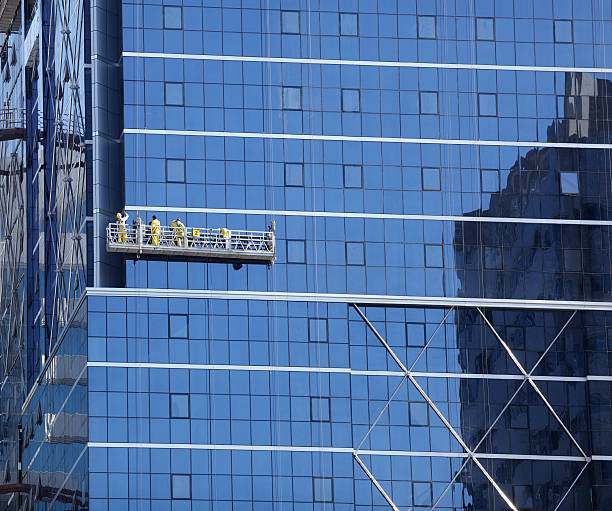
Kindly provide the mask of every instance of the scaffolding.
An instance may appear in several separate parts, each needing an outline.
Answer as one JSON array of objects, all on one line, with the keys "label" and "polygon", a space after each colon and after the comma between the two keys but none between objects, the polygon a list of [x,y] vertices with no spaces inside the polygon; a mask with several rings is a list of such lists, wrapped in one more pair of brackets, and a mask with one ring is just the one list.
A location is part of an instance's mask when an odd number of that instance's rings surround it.
[{"label": "scaffolding", "polygon": [[25,118],[23,109],[17,108],[3,107],[5,108],[0,108],[0,141],[6,141],[18,139],[22,139],[24,137],[25,129]]},{"label": "scaffolding", "polygon": [[106,251],[122,253],[128,257],[135,258],[174,260],[198,260],[208,262],[232,263],[239,266],[248,263],[273,264],[276,256],[275,227],[273,223],[268,231],[232,230],[224,228],[204,228],[172,226],[156,226],[137,224],[110,223],[106,229]]}]

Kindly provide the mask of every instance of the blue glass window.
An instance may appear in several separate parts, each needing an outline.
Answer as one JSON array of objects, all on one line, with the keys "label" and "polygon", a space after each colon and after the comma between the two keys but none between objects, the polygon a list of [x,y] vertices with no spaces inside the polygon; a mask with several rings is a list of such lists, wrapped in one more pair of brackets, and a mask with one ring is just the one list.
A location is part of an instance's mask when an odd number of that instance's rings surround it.
[{"label": "blue glass window", "polygon": [[438,113],[438,97],[437,92],[420,92],[420,109],[421,113],[426,114],[434,114]]},{"label": "blue glass window", "polygon": [[477,39],[482,40],[494,40],[494,22],[492,18],[477,18],[476,25],[476,29]]},{"label": "blue glass window", "polygon": [[305,262],[305,244],[303,240],[287,240],[287,261],[291,263],[301,263]]},{"label": "blue glass window", "polygon": [[298,163],[285,163],[285,184],[288,186],[303,186],[303,165]]},{"label": "blue glass window", "polygon": [[423,168],[423,186],[424,190],[441,190],[440,175],[440,170],[436,168]]},{"label": "blue glass window", "polygon": [[167,159],[166,162],[166,166],[167,182],[185,182],[185,161],[177,159]]},{"label": "blue glass window", "polygon": [[502,257],[501,248],[497,247],[485,247],[485,269],[502,269]]},{"label": "blue glass window", "polygon": [[482,170],[482,191],[488,193],[499,192],[499,171],[495,170]]},{"label": "blue glass window", "polygon": [[173,418],[189,418],[190,414],[189,403],[189,394],[170,394],[170,416]]},{"label": "blue glass window", "polygon": [[354,165],[344,165],[344,186],[348,188],[362,188],[362,167]]},{"label": "blue glass window", "polygon": [[574,249],[564,249],[564,259],[565,271],[581,271],[582,267],[581,264],[581,251]]},{"label": "blue glass window", "polygon": [[358,18],[357,14],[353,13],[340,13],[340,35],[357,36],[358,34]]},{"label": "blue glass window", "polygon": [[497,107],[496,94],[483,93],[479,93],[478,97],[479,101],[479,114],[482,116],[497,116]]},{"label": "blue glass window", "polygon": [[431,267],[443,267],[443,254],[441,245],[425,245],[425,252],[426,266]]},{"label": "blue glass window", "polygon": [[360,91],[357,89],[342,89],[342,110],[345,112],[360,112]]},{"label": "blue glass window", "polygon": [[420,38],[432,38],[432,39],[436,37],[436,20],[434,16],[418,16],[418,34]]},{"label": "blue glass window", "polygon": [[164,6],[164,28],[169,29],[182,29],[182,8],[175,6]]},{"label": "blue glass window", "polygon": [[313,482],[314,502],[333,502],[333,490],[332,479],[328,477],[313,477]]},{"label": "blue glass window", "polygon": [[172,499],[191,499],[191,475],[182,475],[172,474]]},{"label": "blue glass window", "polygon": [[364,244],[361,242],[346,242],[346,256],[347,264],[352,265],[364,265]]},{"label": "blue glass window", "polygon": [[187,338],[188,334],[187,319],[187,315],[169,314],[169,336],[172,338]]},{"label": "blue glass window", "polygon": [[561,192],[564,194],[579,194],[579,189],[578,174],[575,172],[561,172],[560,174]]},{"label": "blue glass window", "polygon": [[311,318],[309,321],[309,340],[315,342],[328,342],[328,326],[327,319],[320,319]]},{"label": "blue glass window", "polygon": [[572,22],[569,20],[555,20],[554,24],[555,42],[565,42],[569,43],[572,42]]},{"label": "blue glass window", "polygon": [[300,19],[299,12],[295,11],[282,11],[282,32],[288,34],[300,34]]},{"label": "blue glass window", "polygon": [[298,110],[302,108],[301,99],[301,87],[283,87],[283,108],[290,110]]},{"label": "blue glass window", "polygon": [[170,105],[184,105],[184,92],[182,83],[175,83],[167,82],[165,85],[165,104]]},{"label": "blue glass window", "polygon": [[311,420],[319,422],[330,422],[330,402],[329,398],[325,397],[310,397],[311,405]]}]

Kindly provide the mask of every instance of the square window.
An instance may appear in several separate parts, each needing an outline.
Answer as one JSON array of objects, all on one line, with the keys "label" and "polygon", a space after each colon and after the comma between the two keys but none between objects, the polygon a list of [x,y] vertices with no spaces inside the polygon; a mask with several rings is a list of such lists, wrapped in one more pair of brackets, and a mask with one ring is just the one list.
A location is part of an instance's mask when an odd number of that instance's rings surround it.
[{"label": "square window", "polygon": [[344,186],[348,188],[362,188],[362,167],[354,165],[344,165]]},{"label": "square window", "polygon": [[164,28],[169,29],[182,29],[182,8],[177,6],[164,6]]},{"label": "square window", "polygon": [[298,110],[302,108],[301,101],[301,87],[283,87],[283,108],[290,110]]},{"label": "square window", "polygon": [[436,168],[423,168],[423,186],[424,190],[441,190],[440,170]]},{"label": "square window", "polygon": [[353,13],[340,13],[340,34],[348,36],[358,36],[358,18],[357,14]]},{"label": "square window", "polygon": [[578,249],[564,249],[564,263],[566,272],[572,272],[581,271],[581,251]]},{"label": "square window", "polygon": [[300,34],[300,16],[298,11],[282,11],[282,32],[286,34]]},{"label": "square window", "polygon": [[478,97],[479,101],[479,116],[497,116],[497,98],[496,94],[479,93]]},{"label": "square window", "polygon": [[342,108],[343,112],[360,112],[360,91],[357,89],[342,89]]},{"label": "square window", "polygon": [[420,112],[423,114],[434,114],[438,113],[438,97],[437,92],[420,92]]},{"label": "square window", "polygon": [[330,401],[328,397],[311,397],[311,420],[319,422],[330,422]]},{"label": "square window", "polygon": [[328,328],[327,319],[318,319],[310,318],[309,321],[309,340],[315,342],[328,342]]},{"label": "square window", "polygon": [[499,171],[495,170],[482,170],[481,175],[482,173],[482,191],[488,193],[498,192],[500,188],[499,183]]},{"label": "square window", "polygon": [[305,263],[305,244],[303,240],[287,240],[287,261],[290,263]]},{"label": "square window", "polygon": [[183,83],[165,83],[165,105],[184,105]]},{"label": "square window", "polygon": [[332,479],[328,477],[313,477],[313,484],[314,502],[333,502],[333,490]]},{"label": "square window", "polygon": [[579,194],[579,189],[578,174],[575,172],[560,172],[560,176],[561,194]]},{"label": "square window", "polygon": [[555,42],[572,43],[572,22],[569,20],[555,20],[554,25]]},{"label": "square window", "polygon": [[189,394],[170,394],[170,417],[175,418],[189,418],[190,414],[189,403]]},{"label": "square window", "polygon": [[502,255],[501,248],[497,247],[485,247],[484,258],[485,256],[485,269],[502,269]]},{"label": "square window", "polygon": [[364,252],[364,244],[361,242],[346,242],[346,259],[348,265],[364,265],[365,261]]},{"label": "square window", "polygon": [[285,186],[303,186],[304,177],[303,174],[303,165],[299,163],[285,163]]},{"label": "square window", "polygon": [[172,474],[172,499],[191,499],[191,475],[180,475]]},{"label": "square window", "polygon": [[169,314],[169,333],[171,338],[187,338],[188,336],[187,315]]},{"label": "square window", "polygon": [[491,18],[477,18],[476,23],[476,29],[477,39],[482,40],[494,40],[494,20]]},{"label": "square window", "polygon": [[430,38],[432,39],[436,37],[436,20],[434,16],[418,16],[418,34],[419,38]]},{"label": "square window", "polygon": [[185,182],[185,161],[178,159],[170,159],[166,161],[166,166],[167,182],[177,182],[181,183]]},{"label": "square window", "polygon": [[443,253],[441,245],[425,245],[425,258],[427,267],[443,267]]}]

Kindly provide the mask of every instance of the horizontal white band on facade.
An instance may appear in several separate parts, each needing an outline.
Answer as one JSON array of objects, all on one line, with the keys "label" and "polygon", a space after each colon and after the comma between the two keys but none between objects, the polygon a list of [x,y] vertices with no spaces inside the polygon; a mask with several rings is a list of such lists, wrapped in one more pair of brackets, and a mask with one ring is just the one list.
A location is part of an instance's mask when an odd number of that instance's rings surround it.
[{"label": "horizontal white band on facade", "polygon": [[86,292],[90,296],[114,296],[137,297],[166,298],[196,298],[230,300],[244,300],[357,304],[375,306],[422,307],[442,308],[446,307],[469,308],[529,309],[536,310],[597,311],[612,312],[612,302],[574,301],[558,300],[508,299],[408,296],[396,295],[318,293],[300,292],[252,291],[197,290],[187,289],[89,287]]},{"label": "horizontal white band on facade", "polygon": [[122,133],[127,134],[162,135],[208,137],[241,138],[288,140],[325,141],[352,142],[394,143],[409,144],[432,144],[470,146],[501,146],[539,148],[595,149],[612,149],[612,144],[577,143],[520,141],[482,140],[417,138],[391,137],[357,136],[335,135],[303,134],[279,133],[251,132],[210,131],[132,128],[125,128]]},{"label": "horizontal white band on facade", "polygon": [[[333,367],[285,366],[253,365],[213,364],[169,363],[141,362],[121,362],[89,361],[87,367],[103,367],[122,368],[155,369],[217,370],[232,371],[275,372],[304,373],[329,374],[347,374],[355,376],[370,376],[403,377],[404,373],[400,371],[376,370],[357,370],[349,368]],[[415,378],[443,378],[452,379],[507,380],[524,381],[524,376],[520,374],[498,374],[490,373],[486,374],[472,373],[442,372],[410,371]],[[612,383],[612,376],[532,376],[533,381],[564,382],[608,381]]]},{"label": "horizontal white band on facade", "polygon": [[592,67],[549,66],[483,64],[413,62],[334,59],[245,56],[201,54],[123,51],[122,57],[161,58],[191,60],[235,62],[249,62],[287,64],[330,65],[376,67],[423,68],[479,70],[556,72],[595,73],[612,73],[612,68]]},{"label": "horizontal white band on facade", "polygon": [[132,211],[170,212],[186,213],[211,214],[286,216],[333,218],[349,218],[395,220],[451,221],[456,222],[540,224],[553,225],[575,225],[612,226],[612,220],[581,220],[575,219],[533,218],[491,217],[482,217],[450,215],[402,214],[380,213],[338,212],[316,211],[278,210],[255,209],[205,208],[162,206],[126,205],[125,210]]},{"label": "horizontal white band on facade", "polygon": [[[300,452],[323,453],[335,453],[354,454],[358,451],[359,455],[386,456],[423,457],[467,458],[469,454],[462,452],[409,451],[391,450],[375,450],[361,449],[357,451],[353,448],[343,447],[284,446],[268,445],[209,444],[183,444],[161,443],[109,442],[88,442],[88,448],[134,448],[159,449],[216,450],[274,452]],[[559,461],[582,462],[589,460],[579,456],[547,455],[538,455],[507,453],[473,453],[477,458],[490,459],[524,460],[541,461]]]}]

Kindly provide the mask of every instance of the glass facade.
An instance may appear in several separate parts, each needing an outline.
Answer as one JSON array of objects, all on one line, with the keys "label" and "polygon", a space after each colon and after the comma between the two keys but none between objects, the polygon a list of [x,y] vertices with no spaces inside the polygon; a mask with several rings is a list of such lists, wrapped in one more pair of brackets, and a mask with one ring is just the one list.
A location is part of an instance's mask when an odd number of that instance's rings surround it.
[{"label": "glass facade", "polygon": [[[0,121],[1,170],[2,293],[0,323],[5,383],[1,384],[0,502],[10,510],[275,510],[604,511],[612,500],[612,248],[609,241],[612,224],[612,6],[591,0],[124,0],[115,6],[99,0],[62,3],[42,0],[17,4],[21,18],[0,5],[0,23],[13,20],[0,61],[7,105],[25,110],[18,138],[7,139]],[[121,210],[147,224],[156,216],[164,227],[179,217],[187,228],[275,231],[274,264],[203,262],[167,252],[129,257],[107,249],[106,227]],[[189,236],[179,244],[188,254]]]}]

